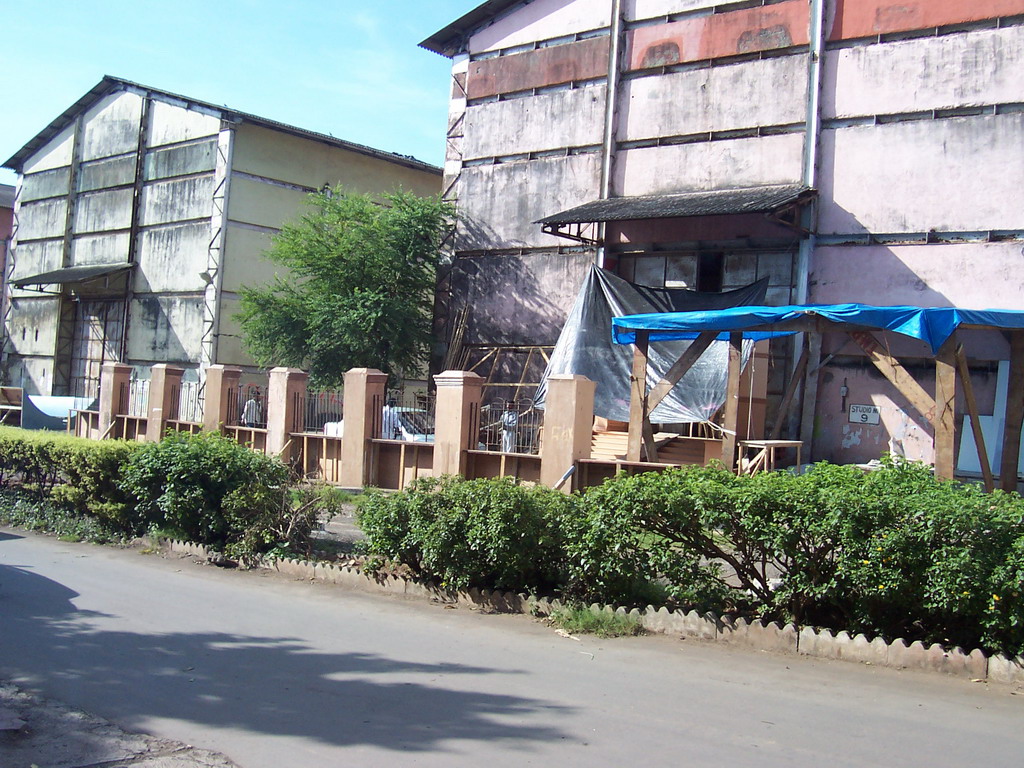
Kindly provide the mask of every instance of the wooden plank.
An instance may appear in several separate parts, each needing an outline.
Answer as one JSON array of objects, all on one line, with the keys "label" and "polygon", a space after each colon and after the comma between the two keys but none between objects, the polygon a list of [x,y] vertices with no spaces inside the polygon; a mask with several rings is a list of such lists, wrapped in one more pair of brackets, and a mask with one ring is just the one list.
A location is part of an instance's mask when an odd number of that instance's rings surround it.
[{"label": "wooden plank", "polygon": [[648,413],[652,412],[662,401],[708,348],[717,336],[717,332],[703,332],[692,342],[665,375],[663,379],[652,389],[648,399]]},{"label": "wooden plank", "polygon": [[645,412],[642,434],[645,460],[649,462],[658,462],[658,451],[651,422],[649,416]]},{"label": "wooden plank", "polygon": [[958,374],[962,385],[974,439],[983,476],[984,487],[987,492],[994,490],[994,480],[982,429],[966,356],[962,345],[958,345],[955,354]]},{"label": "wooden plank", "polygon": [[909,402],[919,414],[934,424],[936,407],[934,399],[918,384],[897,359],[884,350],[873,335],[867,332],[850,332],[850,337],[858,344],[875,366]]},{"label": "wooden plank", "polygon": [[936,477],[942,479],[953,479],[955,464],[955,419],[956,365],[955,355],[956,343],[955,332],[941,347],[935,359],[936,372],[934,430],[935,470]]},{"label": "wooden plank", "polygon": [[734,470],[736,466],[737,435],[740,391],[740,380],[742,369],[742,332],[731,332],[729,336],[728,363],[728,375],[722,427],[724,431],[722,451],[722,461],[730,470]]},{"label": "wooden plank", "polygon": [[649,338],[648,332],[642,331],[637,331],[634,346],[633,368],[631,378],[631,389],[630,416],[627,449],[627,461],[636,462],[640,461],[641,448],[643,437],[643,427],[646,419],[647,373]]},{"label": "wooden plank", "polygon": [[1000,481],[1000,485],[1003,490],[1013,491],[1017,489],[1017,475],[1019,460],[1021,432],[1024,421],[1024,332],[1014,330],[1010,335],[1011,346],[1008,394],[1004,432]]},{"label": "wooden plank", "polygon": [[809,352],[805,339],[795,368],[783,396],[770,437],[770,439],[776,439],[780,437],[783,426],[787,420],[802,379],[806,372]]}]

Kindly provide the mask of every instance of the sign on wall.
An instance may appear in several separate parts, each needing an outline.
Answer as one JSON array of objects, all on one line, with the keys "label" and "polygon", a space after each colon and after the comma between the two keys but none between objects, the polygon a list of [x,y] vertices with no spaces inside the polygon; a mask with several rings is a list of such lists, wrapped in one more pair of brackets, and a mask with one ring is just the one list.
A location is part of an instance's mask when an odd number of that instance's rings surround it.
[{"label": "sign on wall", "polygon": [[880,423],[880,410],[878,406],[872,405],[861,405],[851,404],[849,407],[849,422],[858,424],[877,425]]}]

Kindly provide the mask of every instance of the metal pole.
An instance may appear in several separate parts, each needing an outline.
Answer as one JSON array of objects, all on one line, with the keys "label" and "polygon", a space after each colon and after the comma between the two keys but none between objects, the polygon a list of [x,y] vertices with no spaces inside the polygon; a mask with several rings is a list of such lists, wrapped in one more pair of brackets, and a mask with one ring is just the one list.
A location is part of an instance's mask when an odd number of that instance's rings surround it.
[{"label": "metal pole", "polygon": [[[613,176],[617,128],[619,82],[621,65],[622,38],[624,25],[621,0],[611,0],[609,55],[606,91],[606,103],[602,155],[600,199],[609,199],[613,192]],[[605,264],[605,246],[606,224],[600,223],[598,227],[598,238],[599,245],[596,256],[598,266],[604,268]]]}]

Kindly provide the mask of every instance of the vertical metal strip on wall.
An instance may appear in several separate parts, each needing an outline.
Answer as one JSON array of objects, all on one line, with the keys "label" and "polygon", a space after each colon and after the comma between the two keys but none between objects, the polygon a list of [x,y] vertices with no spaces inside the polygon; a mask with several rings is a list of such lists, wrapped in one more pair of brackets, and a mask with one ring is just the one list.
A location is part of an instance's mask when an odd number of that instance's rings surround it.
[{"label": "vertical metal strip on wall", "polygon": [[[621,72],[622,43],[624,31],[623,9],[621,0],[611,0],[611,6],[608,66],[601,169],[601,187],[599,193],[601,199],[608,199],[614,195],[613,179],[618,127],[618,97]],[[607,225],[603,222],[598,225],[597,239],[599,246],[595,253],[598,267],[604,268],[606,251],[604,242]]]},{"label": "vertical metal strip on wall", "polygon": [[217,357],[220,307],[223,282],[223,263],[228,221],[228,205],[235,134],[235,124],[223,120],[218,138],[210,230],[211,238],[208,249],[206,274],[208,281],[204,294],[204,312],[200,354],[200,378],[205,381],[205,370],[216,362]]},{"label": "vertical metal strip on wall", "polygon": [[[142,201],[145,183],[145,163],[147,150],[152,100],[151,95],[147,93],[142,100],[136,151],[136,163],[133,190],[132,211],[128,247],[127,262],[131,265],[135,264],[138,257],[142,208]],[[126,277],[126,289],[118,362],[126,362],[128,357],[128,345],[131,305],[134,296],[135,268],[128,270]]]}]

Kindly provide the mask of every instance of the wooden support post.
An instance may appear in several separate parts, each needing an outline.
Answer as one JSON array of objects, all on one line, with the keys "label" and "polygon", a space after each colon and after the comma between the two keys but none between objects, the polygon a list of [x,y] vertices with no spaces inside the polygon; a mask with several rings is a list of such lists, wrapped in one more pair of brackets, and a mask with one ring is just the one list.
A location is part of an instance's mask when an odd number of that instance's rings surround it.
[{"label": "wooden support post", "polygon": [[934,429],[935,473],[938,479],[953,479],[955,463],[955,414],[956,370],[955,353],[957,335],[953,334],[942,346],[936,356],[935,362],[936,370]]},{"label": "wooden support post", "polygon": [[649,335],[647,331],[637,331],[634,346],[633,368],[631,379],[631,395],[629,425],[627,449],[627,462],[639,462],[641,458],[641,448],[643,441],[644,424],[647,419],[646,401],[647,397],[647,374]]},{"label": "wooden support post", "polygon": [[787,420],[801,382],[807,370],[808,352],[807,342],[805,337],[797,363],[783,396],[770,437],[772,440],[778,439]]},{"label": "wooden support post", "polygon": [[808,348],[807,369],[804,377],[799,436],[803,444],[807,463],[812,462],[814,454],[814,438],[819,377],[821,368],[822,333],[815,332],[808,335]]},{"label": "wooden support post", "polygon": [[742,369],[742,341],[743,337],[741,332],[731,332],[729,336],[728,363],[728,372],[726,398],[724,406],[722,427],[724,431],[722,451],[722,462],[731,470],[735,470],[737,458],[737,437],[740,389],[740,380]]},{"label": "wooden support post", "polygon": [[865,332],[851,332],[850,336],[867,355],[872,364],[881,372],[925,419],[934,423],[936,406],[935,402],[900,363],[897,359],[884,350],[872,334]]},{"label": "wooden support post", "polygon": [[958,345],[955,354],[958,373],[964,393],[974,439],[982,471],[985,490],[990,493],[994,488],[994,480],[983,432],[980,422],[978,409],[965,353],[962,345]]},{"label": "wooden support post", "polygon": [[1009,380],[1000,477],[1000,485],[1003,490],[1014,492],[1017,488],[1017,482],[1022,424],[1024,420],[1024,331],[1012,331]]},{"label": "wooden support post", "polygon": [[717,337],[717,332],[703,332],[687,348],[661,381],[652,389],[648,398],[648,412],[652,412],[662,401],[689,370]]}]

